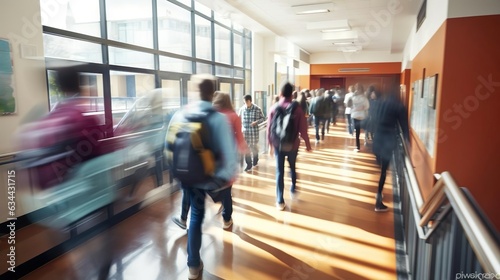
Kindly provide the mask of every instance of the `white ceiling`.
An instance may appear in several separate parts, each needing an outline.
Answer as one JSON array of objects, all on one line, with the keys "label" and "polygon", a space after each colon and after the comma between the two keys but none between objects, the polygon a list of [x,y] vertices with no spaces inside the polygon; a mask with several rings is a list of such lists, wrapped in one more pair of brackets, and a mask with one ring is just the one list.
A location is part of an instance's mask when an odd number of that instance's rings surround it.
[{"label": "white ceiling", "polygon": [[[287,40],[310,54],[336,52],[340,52],[337,47],[333,45],[331,41],[322,39],[322,34],[320,30],[308,30],[306,27],[308,23],[341,19],[347,19],[352,29],[358,33],[359,37],[357,45],[361,45],[361,52],[381,52],[385,54],[393,54],[402,53],[409,35],[416,22],[416,15],[423,0],[196,0],[211,8],[218,13],[257,33],[265,34],[270,32]],[[296,15],[291,6],[329,2],[332,8],[329,13],[306,15]]]}]

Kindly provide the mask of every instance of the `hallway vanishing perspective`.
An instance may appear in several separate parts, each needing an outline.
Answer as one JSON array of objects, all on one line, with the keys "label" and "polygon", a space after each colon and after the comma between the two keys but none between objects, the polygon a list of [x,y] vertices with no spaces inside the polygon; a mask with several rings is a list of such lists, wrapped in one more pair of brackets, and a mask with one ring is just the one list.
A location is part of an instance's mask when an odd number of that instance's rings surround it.
[{"label": "hallway vanishing perspective", "polygon": [[[262,154],[259,166],[248,172],[243,172],[233,187],[234,212],[233,216],[234,224],[229,230],[222,230],[222,218],[218,213],[219,205],[207,200],[207,210],[204,223],[201,255],[204,262],[204,271],[200,279],[263,279],[349,279],[397,279],[392,181],[389,174],[384,191],[384,202],[391,210],[380,214],[374,211],[375,195],[380,174],[369,144],[361,148],[359,153],[354,152],[355,139],[346,132],[344,123],[340,121],[336,127],[332,125],[324,140],[314,146],[312,154],[305,152],[305,148],[301,145],[297,162],[298,181],[297,186],[299,194],[293,201],[289,194],[289,177],[285,176],[285,211],[278,211],[275,206],[275,163],[273,158],[266,154]],[[181,191],[155,201],[136,214],[113,227],[108,236],[102,233],[62,256],[22,278],[26,280],[65,279],[95,279],[100,253],[106,249],[107,236],[114,241],[114,257],[109,279],[187,279],[186,253],[187,233],[172,222],[171,218],[180,213]],[[310,127],[309,134],[314,140],[314,129]]]}]

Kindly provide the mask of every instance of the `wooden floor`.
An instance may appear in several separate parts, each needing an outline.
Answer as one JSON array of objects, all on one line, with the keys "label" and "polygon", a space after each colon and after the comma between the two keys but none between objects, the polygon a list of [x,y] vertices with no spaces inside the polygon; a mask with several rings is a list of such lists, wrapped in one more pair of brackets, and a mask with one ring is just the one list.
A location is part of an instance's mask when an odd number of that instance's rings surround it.
[{"label": "wooden floor", "polygon": [[[281,212],[275,208],[275,160],[267,155],[262,155],[258,167],[248,173],[243,173],[233,187],[234,211],[233,217],[234,225],[230,230],[222,230],[222,217],[216,213],[220,206],[207,200],[207,211],[203,228],[203,237],[201,253],[205,266],[201,279],[299,279],[303,280],[332,279],[396,279],[396,265],[391,176],[387,176],[384,192],[384,203],[391,208],[389,212],[381,213],[374,212],[375,195],[379,176],[379,169],[370,150],[370,146],[364,146],[359,153],[354,152],[355,139],[346,133],[344,124],[339,122],[338,126],[332,126],[324,141],[314,145],[314,128],[309,129],[314,151],[307,154],[302,146],[297,161],[299,197],[292,201],[289,195],[289,178],[285,176],[286,210]],[[112,228],[108,235],[101,234],[66,254],[22,278],[26,280],[65,279],[95,279],[101,256],[107,248],[106,236],[112,238],[115,247],[110,279],[187,279],[186,253],[187,233],[171,222],[171,218],[180,213],[180,191],[165,197]]]}]

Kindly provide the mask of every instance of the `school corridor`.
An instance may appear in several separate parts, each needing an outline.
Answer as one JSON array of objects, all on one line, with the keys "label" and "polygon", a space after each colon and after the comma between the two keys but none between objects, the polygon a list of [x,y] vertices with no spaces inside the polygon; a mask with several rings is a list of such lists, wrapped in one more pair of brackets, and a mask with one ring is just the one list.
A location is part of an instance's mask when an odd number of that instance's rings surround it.
[{"label": "school corridor", "polygon": [[[379,169],[371,152],[369,143],[359,152],[355,152],[355,139],[346,132],[344,123],[333,124],[322,142],[314,145],[314,128],[310,127],[309,131],[314,149],[310,154],[301,147],[297,161],[298,179],[297,186],[299,194],[292,200],[289,194],[289,177],[285,176],[286,206],[284,212],[275,208],[275,159],[263,152],[259,165],[249,172],[243,172],[233,187],[234,212],[233,217],[234,225],[227,230],[222,229],[222,217],[218,214],[219,206],[207,198],[201,255],[204,262],[204,269],[200,279],[362,279],[397,279],[393,202],[393,192],[389,175],[384,190],[384,201],[390,208],[389,212],[378,213],[374,211],[375,196],[379,174]],[[171,219],[180,213],[182,192],[177,191],[153,201],[136,214],[112,227],[107,233],[101,233],[72,250],[22,278],[26,280],[63,279],[95,279],[103,250],[113,250],[113,262],[109,279],[187,279],[188,270],[186,264],[187,231],[178,227]],[[114,247],[109,249],[110,239]]]}]

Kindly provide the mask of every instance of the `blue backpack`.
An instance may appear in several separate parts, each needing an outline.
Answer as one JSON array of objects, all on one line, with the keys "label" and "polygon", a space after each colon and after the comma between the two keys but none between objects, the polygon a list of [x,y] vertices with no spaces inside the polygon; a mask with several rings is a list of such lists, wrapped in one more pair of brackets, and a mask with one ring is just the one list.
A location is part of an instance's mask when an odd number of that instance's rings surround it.
[{"label": "blue backpack", "polygon": [[207,122],[208,118],[215,112],[214,108],[197,114],[184,115],[184,121],[179,122],[171,125],[169,134],[174,134],[167,148],[172,152],[171,163],[171,170],[173,177],[180,181],[185,186],[190,186],[194,184],[204,183],[211,180],[215,171],[215,156],[212,150],[210,141],[211,137]]}]

